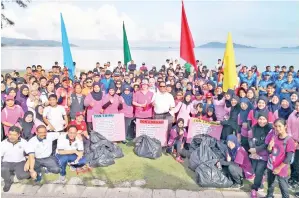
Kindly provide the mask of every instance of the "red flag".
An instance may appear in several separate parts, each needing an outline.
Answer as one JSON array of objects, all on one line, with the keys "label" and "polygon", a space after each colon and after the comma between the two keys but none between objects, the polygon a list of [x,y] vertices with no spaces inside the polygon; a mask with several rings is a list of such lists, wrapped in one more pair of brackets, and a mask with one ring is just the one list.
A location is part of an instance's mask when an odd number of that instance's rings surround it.
[{"label": "red flag", "polygon": [[198,69],[196,65],[196,61],[193,48],[195,48],[194,42],[192,36],[188,23],[184,7],[184,4],[182,0],[182,11],[181,28],[181,32],[180,51],[180,57],[192,65],[195,69],[197,71]]}]

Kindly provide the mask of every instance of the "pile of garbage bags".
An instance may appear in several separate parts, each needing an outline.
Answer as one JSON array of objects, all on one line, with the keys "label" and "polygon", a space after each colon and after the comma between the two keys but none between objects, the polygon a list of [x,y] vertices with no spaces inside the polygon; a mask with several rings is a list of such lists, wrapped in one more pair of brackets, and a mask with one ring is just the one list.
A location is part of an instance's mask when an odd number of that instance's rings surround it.
[{"label": "pile of garbage bags", "polygon": [[115,163],[114,159],[123,157],[124,155],[121,148],[105,138],[105,137],[98,133],[94,131],[93,130],[90,134],[90,140],[84,147],[84,156],[86,157],[87,161],[91,167],[103,167],[111,165]]},{"label": "pile of garbage bags", "polygon": [[189,160],[189,168],[194,171],[195,171],[197,184],[203,187],[226,188],[230,187],[233,183],[222,171],[222,170],[217,167],[216,164],[220,159],[225,159],[226,153],[227,153],[227,149],[226,145],[212,137],[205,135],[197,135],[192,139],[189,150],[191,154]]},{"label": "pile of garbage bags", "polygon": [[136,138],[135,137],[134,144],[135,142],[134,153],[138,156],[146,158],[155,159],[156,159],[162,156],[162,149],[161,142],[158,140],[154,138],[150,138],[150,137],[146,135],[142,135]]}]

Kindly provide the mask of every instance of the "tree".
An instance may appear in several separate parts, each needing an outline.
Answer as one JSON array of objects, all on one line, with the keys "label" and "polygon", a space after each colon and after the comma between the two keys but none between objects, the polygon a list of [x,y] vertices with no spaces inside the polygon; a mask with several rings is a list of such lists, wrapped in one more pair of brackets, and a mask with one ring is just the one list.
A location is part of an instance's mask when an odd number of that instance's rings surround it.
[{"label": "tree", "polygon": [[[10,26],[15,24],[14,21],[11,20],[4,15],[6,14],[3,14],[3,10],[5,10],[5,3],[7,2],[1,1],[1,7],[2,11],[1,16],[1,29],[5,26],[3,25],[7,25]],[[18,0],[14,1],[11,1],[16,3],[22,8],[27,8],[27,4],[30,3],[30,0]]]}]

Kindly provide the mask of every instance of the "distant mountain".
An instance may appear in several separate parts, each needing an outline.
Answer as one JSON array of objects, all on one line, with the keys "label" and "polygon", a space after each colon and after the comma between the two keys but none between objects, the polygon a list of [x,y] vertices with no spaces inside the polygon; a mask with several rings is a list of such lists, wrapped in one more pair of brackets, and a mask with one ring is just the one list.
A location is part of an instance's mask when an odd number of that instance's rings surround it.
[{"label": "distant mountain", "polygon": [[[201,45],[196,48],[224,48],[226,47],[226,43],[216,42],[209,42],[209,43],[202,45]],[[255,48],[255,47],[243,45],[234,43],[234,48]]]},{"label": "distant mountain", "polygon": [[299,46],[295,46],[297,47],[281,47],[281,49],[299,49]]},{"label": "distant mountain", "polygon": [[[5,46],[3,47],[10,46],[16,46],[33,47],[58,47],[62,45],[61,42],[52,40],[37,40],[23,39],[9,38],[5,37],[1,37],[1,46]],[[78,47],[77,45],[71,44],[69,45],[73,47]]]}]

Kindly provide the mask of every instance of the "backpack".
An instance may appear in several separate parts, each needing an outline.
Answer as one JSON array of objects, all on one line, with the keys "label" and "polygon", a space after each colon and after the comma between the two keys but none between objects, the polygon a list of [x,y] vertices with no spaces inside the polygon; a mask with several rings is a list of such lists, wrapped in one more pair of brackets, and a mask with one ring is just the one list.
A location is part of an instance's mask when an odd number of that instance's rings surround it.
[{"label": "backpack", "polygon": [[[283,144],[284,150],[286,150],[287,142],[287,141],[292,137],[288,136],[284,139]],[[291,165],[294,161],[295,155],[296,154],[292,153],[292,158],[290,163]]]}]

